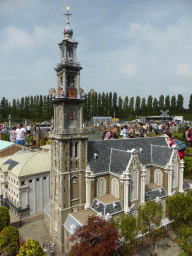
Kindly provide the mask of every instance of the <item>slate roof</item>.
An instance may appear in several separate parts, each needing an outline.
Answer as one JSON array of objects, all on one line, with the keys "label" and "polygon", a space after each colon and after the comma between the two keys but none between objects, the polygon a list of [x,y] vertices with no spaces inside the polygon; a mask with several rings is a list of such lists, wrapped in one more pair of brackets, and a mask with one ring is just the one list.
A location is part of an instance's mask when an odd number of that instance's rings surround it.
[{"label": "slate roof", "polygon": [[145,199],[146,201],[151,200],[155,200],[157,197],[162,198],[167,196],[166,192],[164,188],[164,187],[161,188],[149,191],[145,193]]},{"label": "slate roof", "polygon": [[113,149],[112,148],[110,159],[111,157],[110,164],[110,172],[119,174],[119,175],[124,171],[125,171],[129,162],[131,157],[131,153],[129,152]]},{"label": "slate roof", "polygon": [[187,181],[183,181],[183,190],[185,190],[190,189],[190,185]]},{"label": "slate roof", "polygon": [[[152,138],[147,137],[147,138],[143,137],[143,138],[124,139],[112,140],[92,141],[88,141],[88,163],[92,172],[96,174],[109,171],[111,149],[117,149],[125,151],[130,150],[134,148],[140,151],[138,154],[139,161],[144,165],[151,164],[151,144],[154,145],[164,146],[168,148],[167,143],[165,137],[150,137]],[[158,155],[153,154],[153,161],[155,162],[159,162],[158,157]],[[166,157],[165,161],[161,159],[161,165],[165,165],[166,160],[167,158]],[[121,163],[121,165],[125,165],[127,163],[127,159],[125,159],[125,163]],[[94,156],[94,153],[97,153],[97,157],[95,160]],[[142,149],[141,151],[139,150]]]},{"label": "slate roof", "polygon": [[[64,225],[65,229],[66,228],[72,235],[77,227],[81,227],[82,225],[79,221],[70,214],[68,214],[68,215],[63,225]],[[71,229],[72,226],[74,229]]]},{"label": "slate roof", "polygon": [[116,201],[108,204],[104,204],[104,203],[95,198],[93,201],[91,208],[92,209],[99,213],[101,212],[103,216],[106,216],[107,214],[108,213],[112,215],[113,215],[122,211],[123,211],[122,208],[120,201]]},{"label": "slate roof", "polygon": [[173,150],[173,148],[162,146],[152,145],[151,152],[152,150],[152,159],[151,163],[154,164],[162,166],[166,166],[167,163],[169,163]]},{"label": "slate roof", "polygon": [[43,210],[50,218],[50,204],[49,202]]}]

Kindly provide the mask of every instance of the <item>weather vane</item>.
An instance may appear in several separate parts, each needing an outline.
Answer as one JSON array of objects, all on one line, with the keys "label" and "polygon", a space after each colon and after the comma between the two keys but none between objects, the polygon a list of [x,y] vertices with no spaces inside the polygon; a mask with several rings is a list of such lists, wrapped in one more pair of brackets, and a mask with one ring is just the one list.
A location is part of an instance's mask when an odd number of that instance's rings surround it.
[{"label": "weather vane", "polygon": [[67,16],[68,16],[68,19],[67,24],[69,24],[69,17],[71,15],[73,14],[69,14],[69,11],[70,7],[68,6],[66,7],[67,13],[68,14],[63,14]]}]

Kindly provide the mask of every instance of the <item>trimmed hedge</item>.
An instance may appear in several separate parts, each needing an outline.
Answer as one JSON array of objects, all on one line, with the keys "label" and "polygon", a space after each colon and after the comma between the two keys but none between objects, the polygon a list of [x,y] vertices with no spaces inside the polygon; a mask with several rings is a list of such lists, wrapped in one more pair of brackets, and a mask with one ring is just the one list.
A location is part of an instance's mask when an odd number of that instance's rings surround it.
[{"label": "trimmed hedge", "polygon": [[191,179],[192,179],[192,157],[185,156],[184,158],[185,166],[184,174],[184,178]]},{"label": "trimmed hedge", "polygon": [[0,232],[7,226],[9,226],[10,222],[10,216],[8,208],[4,206],[1,206],[0,209]]}]

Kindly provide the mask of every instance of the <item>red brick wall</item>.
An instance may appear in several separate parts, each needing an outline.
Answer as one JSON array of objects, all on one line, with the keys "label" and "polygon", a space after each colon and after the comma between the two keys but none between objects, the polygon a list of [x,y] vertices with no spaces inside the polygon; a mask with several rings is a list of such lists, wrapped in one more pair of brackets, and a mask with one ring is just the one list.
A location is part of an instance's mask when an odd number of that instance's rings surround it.
[{"label": "red brick wall", "polygon": [[23,148],[16,145],[14,145],[10,147],[4,150],[3,149],[1,153],[0,151],[0,157],[8,156],[13,154],[19,151],[19,150],[23,150],[21,149]]}]

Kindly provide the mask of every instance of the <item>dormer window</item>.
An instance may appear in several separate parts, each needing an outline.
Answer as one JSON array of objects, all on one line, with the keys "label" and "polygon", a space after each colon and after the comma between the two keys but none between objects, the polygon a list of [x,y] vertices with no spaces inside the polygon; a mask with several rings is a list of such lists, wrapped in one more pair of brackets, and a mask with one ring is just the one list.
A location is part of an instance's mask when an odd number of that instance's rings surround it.
[{"label": "dormer window", "polygon": [[96,205],[96,207],[99,207],[100,203],[101,202],[97,202]]},{"label": "dormer window", "polygon": [[23,181],[22,180],[21,185],[24,185],[26,183]]},{"label": "dormer window", "polygon": [[116,209],[117,207],[117,206],[114,202],[113,204],[113,208]]}]

